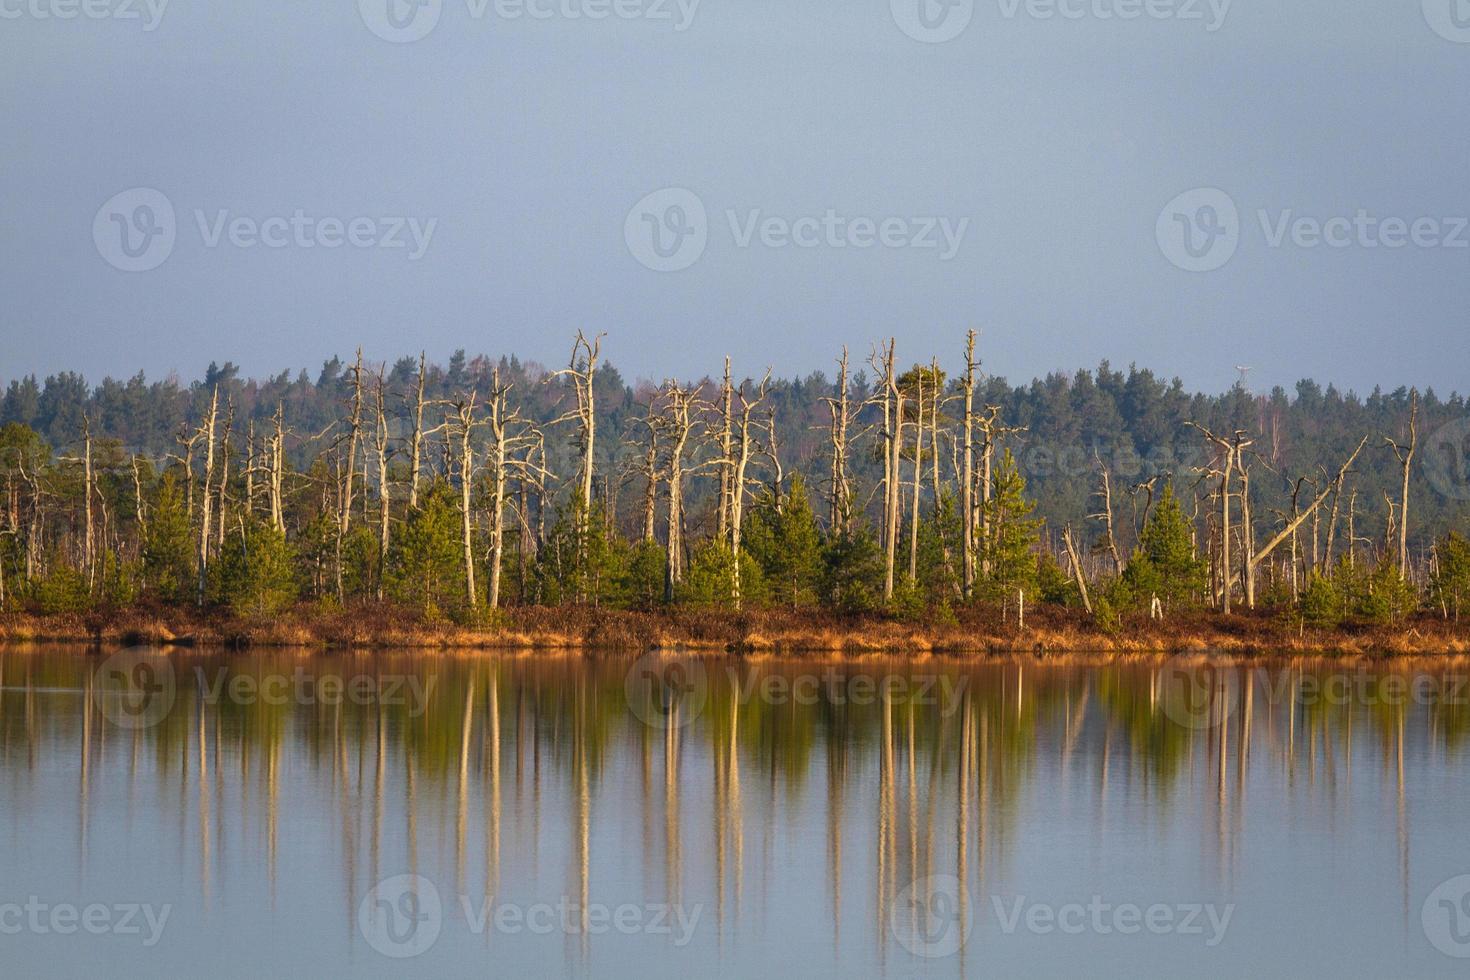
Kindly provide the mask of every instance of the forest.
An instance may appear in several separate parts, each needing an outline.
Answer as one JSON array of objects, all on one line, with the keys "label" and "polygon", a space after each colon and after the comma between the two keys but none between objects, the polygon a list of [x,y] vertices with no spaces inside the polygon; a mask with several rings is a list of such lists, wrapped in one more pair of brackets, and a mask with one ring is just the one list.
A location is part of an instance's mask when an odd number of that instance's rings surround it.
[{"label": "forest", "polygon": [[429,623],[494,628],[507,609],[797,611],[921,624],[1014,623],[1057,609],[1106,633],[1204,611],[1325,631],[1365,624],[1407,629],[1410,619],[1456,623],[1470,588],[1470,417],[1462,395],[1403,389],[1361,396],[1307,380],[1262,394],[1240,382],[1221,395],[1195,394],[1140,367],[1057,372],[1018,386],[987,370],[973,330],[943,356],[915,359],[892,339],[835,355],[831,371],[785,380],[724,364],[701,379],[627,382],[604,353],[605,335],[577,333],[561,366],[455,353],[445,367],[420,354],[385,363],[334,358],[319,369],[246,380],[233,364],[212,365],[198,382],[105,379],[95,387],[75,373],[9,380],[0,409],[0,612],[44,616],[183,609],[250,620],[378,608]]}]

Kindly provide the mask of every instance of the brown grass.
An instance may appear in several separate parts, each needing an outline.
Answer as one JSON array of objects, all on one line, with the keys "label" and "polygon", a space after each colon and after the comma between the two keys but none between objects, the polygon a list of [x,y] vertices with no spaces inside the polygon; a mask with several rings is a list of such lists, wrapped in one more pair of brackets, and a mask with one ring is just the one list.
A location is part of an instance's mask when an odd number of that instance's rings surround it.
[{"label": "brown grass", "polygon": [[1081,612],[1043,607],[1029,612],[1024,632],[994,609],[964,610],[956,622],[913,623],[875,616],[845,617],[824,611],[763,609],[741,612],[688,609],[642,612],[576,607],[518,607],[503,611],[489,625],[465,625],[446,620],[429,621],[404,607],[372,603],[335,610],[307,603],[269,619],[249,620],[177,607],[139,608],[114,612],[44,617],[18,613],[0,615],[0,643],[33,642],[206,645],[355,649],[455,649],[619,651],[677,648],[758,656],[971,655],[1094,655],[1104,658],[1181,654],[1250,656],[1261,654],[1412,657],[1470,654],[1470,628],[1425,615],[1399,627],[1352,626],[1329,632],[1301,632],[1264,612],[1225,616],[1201,612],[1159,623],[1131,620],[1119,632],[1103,632]]}]

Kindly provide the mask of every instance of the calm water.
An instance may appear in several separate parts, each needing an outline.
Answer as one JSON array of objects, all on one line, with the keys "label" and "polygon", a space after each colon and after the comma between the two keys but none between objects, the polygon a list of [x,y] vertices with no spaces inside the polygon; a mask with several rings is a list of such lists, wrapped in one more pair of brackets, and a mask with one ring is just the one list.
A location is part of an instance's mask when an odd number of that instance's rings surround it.
[{"label": "calm water", "polygon": [[1470,847],[1470,695],[1463,668],[1390,672],[1326,666],[1194,670],[1154,665],[1066,666],[1036,662],[842,664],[509,657],[101,653],[53,648],[0,653],[0,975],[533,976],[562,974],[647,977],[1060,975],[1462,975],[1470,959]]}]

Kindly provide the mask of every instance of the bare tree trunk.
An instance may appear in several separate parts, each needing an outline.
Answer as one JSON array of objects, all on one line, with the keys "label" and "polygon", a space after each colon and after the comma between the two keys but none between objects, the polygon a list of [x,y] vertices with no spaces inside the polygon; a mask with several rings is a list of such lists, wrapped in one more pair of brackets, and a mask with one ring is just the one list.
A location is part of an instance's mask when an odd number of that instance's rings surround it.
[{"label": "bare tree trunk", "polygon": [[451,424],[459,438],[459,453],[464,579],[467,607],[472,610],[478,605],[473,553],[472,495],[474,465],[472,440],[475,393],[471,392],[467,399],[457,404],[458,418],[445,421]]},{"label": "bare tree trunk", "polygon": [[721,421],[719,469],[719,491],[717,525],[718,541],[731,541],[731,524],[734,511],[733,497],[734,493],[733,424],[733,387],[730,356],[726,355],[724,361],[724,372],[721,390]]},{"label": "bare tree trunk", "polygon": [[974,355],[977,332],[972,329],[967,332],[966,365],[963,386],[964,397],[963,420],[963,445],[961,482],[963,593],[967,599],[973,594],[975,579],[975,533],[974,452],[974,396],[977,362]]},{"label": "bare tree trunk", "polygon": [[1417,422],[1419,407],[1419,395],[1414,389],[1411,393],[1411,409],[1409,425],[1409,441],[1407,445],[1400,445],[1391,440],[1386,440],[1400,463],[1402,472],[1402,482],[1399,506],[1398,533],[1398,564],[1401,576],[1407,580],[1409,573],[1408,537],[1409,531],[1409,501],[1411,469],[1417,450]]},{"label": "bare tree trunk", "polygon": [[224,429],[221,440],[220,476],[217,493],[218,504],[217,537],[217,550],[223,548],[228,520],[227,513],[227,498],[234,414],[233,396],[227,396],[227,405]]},{"label": "bare tree trunk", "polygon": [[343,477],[344,483],[337,524],[335,548],[335,578],[338,601],[345,601],[345,591],[342,562],[343,543],[349,528],[354,497],[354,484],[357,450],[361,436],[363,400],[362,369],[362,351],[358,348],[353,374],[353,400],[347,458]]},{"label": "bare tree trunk", "polygon": [[425,404],[426,370],[426,353],[421,351],[417,378],[414,423],[411,436],[411,453],[409,485],[409,508],[417,509],[420,479],[423,436],[423,416]]},{"label": "bare tree trunk", "polygon": [[278,403],[278,407],[275,417],[275,430],[272,439],[270,485],[270,496],[272,523],[279,532],[285,533],[283,498],[284,466],[284,411],[282,403]]},{"label": "bare tree trunk", "polygon": [[1063,535],[1064,545],[1069,558],[1074,578],[1078,588],[1085,611],[1090,615],[1093,612],[1085,576],[1083,572],[1073,538],[1070,524],[1064,528]]},{"label": "bare tree trunk", "polygon": [[206,465],[204,479],[205,490],[202,500],[202,517],[198,555],[198,568],[197,601],[201,607],[204,603],[207,581],[207,572],[211,526],[211,502],[209,490],[213,478],[214,462],[214,439],[218,402],[218,385],[213,392],[209,414],[204,429]]},{"label": "bare tree trunk", "polygon": [[665,595],[666,602],[673,602],[675,587],[683,581],[683,551],[682,528],[683,504],[683,458],[692,428],[690,413],[693,388],[680,388],[676,382],[669,381],[665,389],[667,404],[662,420],[668,432],[669,452],[668,477],[668,513],[667,517]]},{"label": "bare tree trunk", "polygon": [[1110,474],[1107,466],[1095,452],[1095,460],[1098,466],[1100,479],[1100,487],[1097,495],[1101,497],[1104,506],[1101,514],[1089,515],[1095,518],[1100,518],[1104,521],[1105,535],[1105,544],[1113,566],[1115,576],[1122,576],[1123,565],[1115,534]]},{"label": "bare tree trunk", "polygon": [[839,364],[839,376],[836,397],[825,399],[828,406],[831,422],[829,431],[831,459],[829,479],[829,521],[833,536],[840,536],[848,531],[851,519],[851,497],[847,469],[848,443],[848,428],[850,420],[848,370],[848,352],[845,346]]},{"label": "bare tree trunk", "polygon": [[924,434],[924,383],[923,372],[919,370],[916,374],[917,380],[917,398],[915,427],[916,437],[914,455],[912,513],[910,537],[909,575],[910,581],[917,581],[918,540],[920,521],[920,503],[922,484],[922,473]]},{"label": "bare tree trunk", "polygon": [[381,602],[384,596],[384,573],[390,546],[391,508],[391,493],[387,470],[389,455],[389,436],[385,405],[385,375],[380,369],[375,394],[375,445],[378,482],[379,510],[379,542],[376,581],[376,597]]},{"label": "bare tree trunk", "polygon": [[93,503],[94,489],[92,457],[92,438],[90,428],[90,420],[84,412],[83,417],[84,445],[85,540],[84,556],[89,592],[95,591],[96,585],[95,548]]},{"label": "bare tree trunk", "polygon": [[766,397],[770,376],[768,371],[754,399],[747,399],[743,382],[740,390],[741,412],[739,425],[740,435],[740,448],[731,477],[729,522],[730,526],[729,543],[733,559],[733,602],[737,611],[741,608],[742,600],[740,569],[741,545],[742,538],[746,471],[752,455],[751,415]]}]

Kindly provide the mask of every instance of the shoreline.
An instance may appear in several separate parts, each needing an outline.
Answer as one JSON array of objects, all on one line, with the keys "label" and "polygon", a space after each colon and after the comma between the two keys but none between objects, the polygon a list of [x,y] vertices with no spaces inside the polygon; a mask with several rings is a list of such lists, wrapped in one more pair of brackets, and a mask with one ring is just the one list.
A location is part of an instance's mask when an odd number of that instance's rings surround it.
[{"label": "shoreline", "polygon": [[456,651],[621,653],[674,650],[754,656],[923,657],[1033,656],[1104,659],[1135,656],[1173,657],[1182,655],[1364,657],[1377,659],[1470,656],[1470,627],[1423,614],[1398,627],[1354,626],[1328,631],[1300,630],[1266,612],[1235,614],[1193,613],[1170,621],[1131,623],[1112,633],[1099,630],[1090,620],[1062,609],[1028,613],[1025,629],[982,611],[965,611],[955,622],[913,623],[878,617],[845,617],[804,610],[678,610],[643,612],[589,608],[518,607],[502,611],[492,625],[470,626],[443,621],[427,622],[402,610],[376,606],[329,610],[304,604],[268,620],[248,620],[184,608],[131,609],[108,613],[44,616],[22,613],[0,614],[0,647],[43,644],[383,651]]}]

